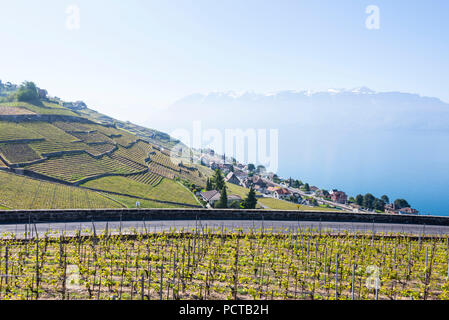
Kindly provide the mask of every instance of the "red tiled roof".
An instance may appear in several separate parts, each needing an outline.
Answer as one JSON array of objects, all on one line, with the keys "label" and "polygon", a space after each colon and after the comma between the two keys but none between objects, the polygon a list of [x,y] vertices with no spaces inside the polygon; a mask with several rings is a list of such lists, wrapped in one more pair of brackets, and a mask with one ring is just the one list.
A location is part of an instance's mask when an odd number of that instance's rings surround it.
[{"label": "red tiled roof", "polygon": [[276,191],[278,192],[276,193],[281,194],[285,194],[283,195],[291,194],[290,191],[289,191],[286,189],[282,188]]}]

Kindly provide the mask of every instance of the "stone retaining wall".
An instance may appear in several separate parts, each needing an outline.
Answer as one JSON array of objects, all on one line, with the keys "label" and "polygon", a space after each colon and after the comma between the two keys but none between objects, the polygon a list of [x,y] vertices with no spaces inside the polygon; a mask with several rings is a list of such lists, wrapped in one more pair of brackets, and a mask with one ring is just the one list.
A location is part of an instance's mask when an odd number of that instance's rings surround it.
[{"label": "stone retaining wall", "polygon": [[4,211],[0,212],[0,223],[9,223],[46,222],[66,222],[89,221],[138,220],[193,220],[197,219],[206,220],[261,220],[272,221],[276,220],[285,221],[310,221],[384,223],[410,224],[429,225],[440,225],[449,226],[449,217],[408,215],[370,214],[335,212],[288,211],[262,210],[243,210],[221,209],[210,210],[206,209],[96,209],[94,210],[84,209],[78,210],[22,210]]}]

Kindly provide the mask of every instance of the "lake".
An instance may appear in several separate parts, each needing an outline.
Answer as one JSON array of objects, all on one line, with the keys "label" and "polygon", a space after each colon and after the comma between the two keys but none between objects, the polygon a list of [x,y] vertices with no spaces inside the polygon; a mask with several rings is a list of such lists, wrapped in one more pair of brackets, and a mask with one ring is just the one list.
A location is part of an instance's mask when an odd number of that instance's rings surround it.
[{"label": "lake", "polygon": [[278,174],[283,177],[298,177],[303,181],[321,188],[328,189],[337,188],[353,196],[369,192],[379,197],[386,193],[391,201],[397,198],[404,198],[422,214],[449,215],[449,198],[448,194],[449,180],[449,132],[413,131],[369,131],[365,132],[346,130],[328,132],[327,130],[309,129],[301,130],[297,127],[284,127],[279,130],[279,167]]}]

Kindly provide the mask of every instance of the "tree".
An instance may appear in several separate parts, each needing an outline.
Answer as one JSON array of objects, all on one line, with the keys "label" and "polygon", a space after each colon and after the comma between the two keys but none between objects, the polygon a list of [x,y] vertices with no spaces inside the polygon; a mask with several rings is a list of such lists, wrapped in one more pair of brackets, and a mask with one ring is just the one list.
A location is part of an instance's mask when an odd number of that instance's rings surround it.
[{"label": "tree", "polygon": [[231,202],[229,206],[229,208],[238,209],[240,209],[240,202],[236,200],[235,200]]},{"label": "tree", "polygon": [[372,209],[374,208],[374,202],[376,198],[372,195],[372,194],[368,193],[363,196],[363,205],[365,208]]},{"label": "tree", "polygon": [[228,207],[228,203],[226,187],[225,185],[221,190],[220,194],[220,198],[218,202],[215,204],[215,208],[226,208]]},{"label": "tree", "polygon": [[360,194],[358,194],[355,199],[356,204],[360,206],[363,206],[363,201],[364,199],[362,195]]},{"label": "tree", "polygon": [[279,175],[274,174],[273,177],[273,179],[272,179],[274,183],[280,183],[281,181],[279,177],[277,176]]},{"label": "tree", "polygon": [[394,205],[396,209],[400,209],[408,207],[410,207],[409,203],[404,199],[397,199],[394,201]]},{"label": "tree", "polygon": [[254,209],[256,208],[257,200],[255,191],[253,187],[251,186],[246,198],[244,199],[243,204],[243,208],[246,209]]},{"label": "tree", "polygon": [[212,186],[214,190],[222,190],[225,185],[225,183],[223,175],[220,169],[216,169],[213,177],[212,178]]},{"label": "tree", "polygon": [[292,187],[295,188],[299,188],[302,184],[299,180],[294,180],[292,184]]},{"label": "tree", "polygon": [[375,210],[384,211],[385,209],[385,202],[381,199],[376,198],[374,201],[373,207]]},{"label": "tree", "polygon": [[214,189],[213,188],[212,181],[208,178],[207,177],[206,187],[206,191],[210,191]]},{"label": "tree", "polygon": [[253,171],[255,170],[255,165],[250,163],[249,165],[248,163],[248,171],[252,172]]},{"label": "tree", "polygon": [[388,196],[387,195],[383,195],[382,197],[381,195],[381,200],[386,204],[388,204],[390,201]]},{"label": "tree", "polygon": [[305,183],[304,187],[304,191],[307,192],[311,191],[310,190],[310,187],[308,183]]},{"label": "tree", "polygon": [[39,100],[39,98],[37,89],[36,85],[32,82],[25,81],[19,88],[16,94],[16,96],[18,101],[29,102],[34,102]]},{"label": "tree", "polygon": [[256,169],[256,172],[260,174],[261,173],[267,172],[266,171],[266,170],[265,166],[261,165],[258,165]]}]

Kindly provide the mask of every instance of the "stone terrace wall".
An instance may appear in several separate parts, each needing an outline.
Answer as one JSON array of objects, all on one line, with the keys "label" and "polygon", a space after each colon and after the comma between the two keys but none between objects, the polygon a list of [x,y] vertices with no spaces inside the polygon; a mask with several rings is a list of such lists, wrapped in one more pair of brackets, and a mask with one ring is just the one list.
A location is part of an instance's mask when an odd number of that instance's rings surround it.
[{"label": "stone terrace wall", "polygon": [[221,209],[210,210],[206,209],[97,209],[93,210],[24,210],[4,211],[0,212],[0,223],[15,223],[40,222],[66,222],[89,221],[138,220],[193,220],[197,219],[206,220],[249,220],[312,221],[382,223],[439,225],[449,226],[449,217],[408,215],[368,214],[336,212],[285,211],[263,210],[243,210]]}]

